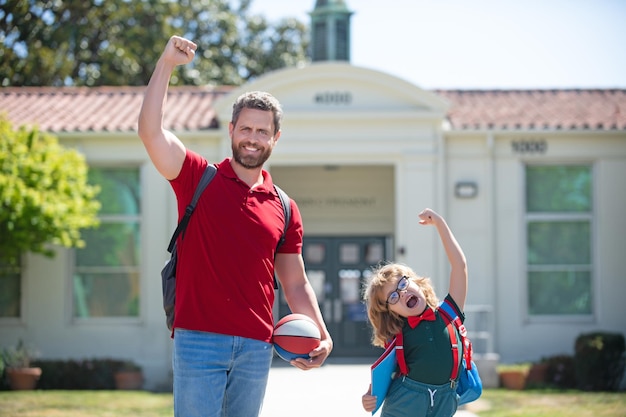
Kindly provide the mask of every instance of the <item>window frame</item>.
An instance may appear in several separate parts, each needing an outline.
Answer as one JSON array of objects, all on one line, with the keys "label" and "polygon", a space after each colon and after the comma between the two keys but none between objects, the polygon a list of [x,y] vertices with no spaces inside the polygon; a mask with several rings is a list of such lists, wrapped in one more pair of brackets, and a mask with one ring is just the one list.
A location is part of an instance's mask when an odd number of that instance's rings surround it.
[{"label": "window frame", "polygon": [[26,280],[27,280],[25,272],[26,264],[25,258],[28,256],[25,254],[19,257],[19,265],[16,267],[18,271],[19,287],[20,291],[19,296],[19,315],[15,317],[4,316],[0,316],[0,324],[5,325],[21,325],[25,323],[26,300],[24,295],[27,287],[26,284]]},{"label": "window frame", "polygon": [[[140,324],[143,320],[143,308],[144,300],[142,272],[144,226],[143,228],[144,193],[143,168],[141,164],[105,164],[90,164],[88,169],[104,169],[108,170],[131,169],[136,170],[139,189],[139,196],[140,206],[137,214],[97,214],[101,224],[113,224],[132,223],[138,226],[137,234],[140,238],[137,251],[139,258],[137,265],[133,266],[110,267],[96,266],[86,266],[78,269],[77,260],[77,249],[72,247],[69,259],[69,273],[67,279],[69,298],[67,313],[71,322],[75,324]],[[74,285],[74,278],[78,273],[105,271],[110,272],[114,269],[114,273],[123,273],[136,274],[138,278],[139,298],[136,316],[112,316],[80,317],[76,315],[76,303]]]},{"label": "window frame", "polygon": [[[591,161],[585,160],[578,160],[574,161],[522,161],[522,190],[523,194],[522,203],[522,213],[523,217],[522,228],[522,238],[524,277],[524,299],[523,310],[527,322],[532,323],[592,323],[596,321],[597,311],[597,279],[596,250],[597,246],[595,218],[594,214],[596,210],[597,177],[595,164]],[[542,266],[529,264],[528,260],[529,252],[528,229],[529,223],[538,221],[558,222],[575,221],[588,221],[590,230],[589,242],[590,248],[590,262],[587,267],[580,265],[571,265],[572,269],[588,271],[590,275],[591,309],[590,314],[530,314],[530,272],[541,271]],[[589,212],[529,212],[527,197],[527,168],[538,166],[585,166],[589,168],[591,179],[591,188],[590,192],[591,208]]]}]

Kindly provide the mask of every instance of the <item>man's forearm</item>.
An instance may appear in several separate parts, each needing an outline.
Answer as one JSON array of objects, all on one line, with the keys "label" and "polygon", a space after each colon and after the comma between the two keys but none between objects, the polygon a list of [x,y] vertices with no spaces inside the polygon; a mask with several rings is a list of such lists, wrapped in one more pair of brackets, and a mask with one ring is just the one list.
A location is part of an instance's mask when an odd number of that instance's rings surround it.
[{"label": "man's forearm", "polygon": [[170,79],[173,69],[171,65],[166,64],[163,60],[159,59],[146,89],[138,121],[138,127],[139,135],[144,142],[155,136],[155,132],[162,129],[163,114],[166,101],[168,88]]}]

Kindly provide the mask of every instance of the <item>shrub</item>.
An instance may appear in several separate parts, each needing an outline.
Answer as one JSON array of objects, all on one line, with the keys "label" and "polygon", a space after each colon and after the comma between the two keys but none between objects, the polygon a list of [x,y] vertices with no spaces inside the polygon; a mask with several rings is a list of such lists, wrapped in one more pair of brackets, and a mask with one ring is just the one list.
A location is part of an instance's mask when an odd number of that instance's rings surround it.
[{"label": "shrub", "polygon": [[86,228],[91,228],[100,224],[97,215],[101,205],[96,198],[100,188],[88,184],[88,166],[84,156],[74,149],[65,148],[59,144],[56,137],[27,126],[14,129],[6,115],[0,114],[0,236],[0,260],[8,266],[19,265],[20,256],[26,252],[54,256],[54,247],[50,243],[67,247],[83,247],[85,243],[81,236],[81,231]]},{"label": "shrub", "polygon": [[547,381],[547,373],[548,363],[543,359],[539,361],[532,363],[526,379],[526,388],[536,389],[543,388],[548,386]]},{"label": "shrub", "polygon": [[589,391],[616,391],[619,387],[624,370],[624,354],[626,347],[624,335],[617,333],[599,332],[580,335],[576,340],[575,345],[575,370],[578,389]]},{"label": "shrub", "polygon": [[575,372],[574,357],[570,355],[556,355],[554,356],[548,357],[543,360],[547,363],[547,367],[545,377],[545,383],[549,386],[562,389],[570,389],[576,387],[576,377]]},{"label": "shrub", "polygon": [[0,391],[3,391],[11,389],[10,388],[8,381],[8,379],[5,373],[5,367],[4,369],[3,367],[2,372],[0,372]]},{"label": "shrub", "polygon": [[37,366],[41,367],[43,372],[38,385],[39,389],[89,390],[102,390],[115,389],[114,372],[122,366],[124,361],[112,359],[86,359],[84,360],[42,360],[36,361]]}]

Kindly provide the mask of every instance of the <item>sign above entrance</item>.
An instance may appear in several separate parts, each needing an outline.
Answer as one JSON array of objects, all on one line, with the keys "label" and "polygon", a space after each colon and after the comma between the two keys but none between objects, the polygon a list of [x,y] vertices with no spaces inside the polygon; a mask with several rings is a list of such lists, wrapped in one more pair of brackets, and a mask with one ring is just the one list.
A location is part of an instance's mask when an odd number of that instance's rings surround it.
[{"label": "sign above entrance", "polygon": [[351,208],[349,209],[376,207],[377,196],[353,196],[351,197],[328,197],[324,198],[302,197],[297,199],[298,205],[302,208],[317,208],[315,209],[324,208]]},{"label": "sign above entrance", "polygon": [[352,93],[348,91],[344,92],[338,91],[328,91],[322,92],[315,93],[313,100],[315,104],[334,105],[348,105],[352,103]]}]

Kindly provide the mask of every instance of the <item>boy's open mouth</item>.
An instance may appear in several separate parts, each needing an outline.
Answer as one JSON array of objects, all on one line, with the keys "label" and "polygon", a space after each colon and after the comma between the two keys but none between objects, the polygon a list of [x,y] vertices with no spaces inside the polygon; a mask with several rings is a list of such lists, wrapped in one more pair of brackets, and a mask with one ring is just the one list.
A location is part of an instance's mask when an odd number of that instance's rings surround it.
[{"label": "boy's open mouth", "polygon": [[407,307],[412,308],[417,304],[419,300],[418,299],[415,295],[410,295],[412,296],[409,296],[406,302]]}]

